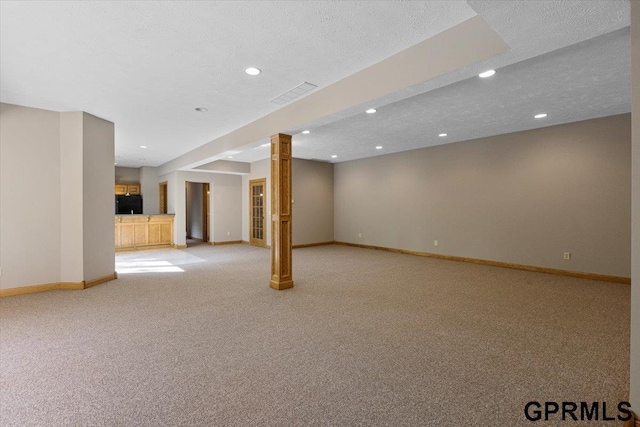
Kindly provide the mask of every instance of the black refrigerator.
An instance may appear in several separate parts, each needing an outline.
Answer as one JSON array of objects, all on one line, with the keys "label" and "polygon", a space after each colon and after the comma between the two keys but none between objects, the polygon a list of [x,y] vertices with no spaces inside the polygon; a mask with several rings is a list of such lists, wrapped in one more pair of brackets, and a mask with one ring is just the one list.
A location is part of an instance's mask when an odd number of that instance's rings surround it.
[{"label": "black refrigerator", "polygon": [[142,199],[141,195],[115,195],[115,214],[119,215],[126,214],[142,214]]}]

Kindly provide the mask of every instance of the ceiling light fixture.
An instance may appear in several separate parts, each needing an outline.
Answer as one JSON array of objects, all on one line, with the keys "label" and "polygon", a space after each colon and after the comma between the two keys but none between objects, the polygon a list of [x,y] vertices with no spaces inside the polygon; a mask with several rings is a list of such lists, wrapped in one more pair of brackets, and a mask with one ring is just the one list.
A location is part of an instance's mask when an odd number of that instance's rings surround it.
[{"label": "ceiling light fixture", "polygon": [[330,156],[333,158],[337,158],[339,156],[335,155]]},{"label": "ceiling light fixture", "polygon": [[144,149],[149,148],[145,145],[140,145],[140,148]]},{"label": "ceiling light fixture", "polygon": [[380,146],[377,146],[375,148],[378,150],[380,150],[384,147]]},{"label": "ceiling light fixture", "polygon": [[377,110],[373,108],[366,110],[367,115],[368,114],[372,114],[377,112]]},{"label": "ceiling light fixture", "polygon": [[257,68],[253,67],[248,67],[250,68],[245,69],[245,73],[249,75],[254,76],[259,75],[261,72],[261,70]]},{"label": "ceiling light fixture", "polygon": [[483,72],[478,75],[481,78],[487,78],[492,76],[495,75],[496,71],[494,70],[488,70],[484,72]]},{"label": "ceiling light fixture", "polygon": [[302,131],[302,134],[308,134],[311,132],[309,130],[306,130]]},{"label": "ceiling light fixture", "polygon": [[547,117],[547,114],[545,113],[541,113],[534,116],[535,119],[539,119]]},{"label": "ceiling light fixture", "polygon": [[445,137],[449,134],[445,133],[441,133],[437,136],[441,137]]},{"label": "ceiling light fixture", "polygon": [[194,109],[198,112],[206,112],[209,110],[206,108],[202,107],[198,107]]},{"label": "ceiling light fixture", "polygon": [[227,156],[228,159],[233,159],[233,156]]},{"label": "ceiling light fixture", "polygon": [[264,143],[266,144],[262,144],[261,147],[266,147],[270,146],[270,143]]}]

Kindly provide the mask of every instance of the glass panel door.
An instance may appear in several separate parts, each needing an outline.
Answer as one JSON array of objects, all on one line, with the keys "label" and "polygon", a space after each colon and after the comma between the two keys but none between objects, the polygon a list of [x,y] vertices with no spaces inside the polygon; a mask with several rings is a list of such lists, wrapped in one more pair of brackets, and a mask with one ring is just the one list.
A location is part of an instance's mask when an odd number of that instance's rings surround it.
[{"label": "glass panel door", "polygon": [[249,199],[250,197],[250,243],[253,245],[262,246],[266,246],[266,193],[266,179],[250,180]]}]

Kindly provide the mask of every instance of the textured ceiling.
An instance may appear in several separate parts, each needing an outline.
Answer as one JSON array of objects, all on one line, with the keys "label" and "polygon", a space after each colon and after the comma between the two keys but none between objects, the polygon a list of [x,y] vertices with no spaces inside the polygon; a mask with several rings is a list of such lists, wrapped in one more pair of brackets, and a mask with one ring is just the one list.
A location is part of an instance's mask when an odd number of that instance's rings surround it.
[{"label": "textured ceiling", "polygon": [[[337,148],[330,138],[320,139],[317,131],[329,124],[348,127],[352,116],[356,122],[363,117],[371,123],[386,120],[380,115],[362,116],[362,112],[371,106],[382,110],[384,106],[471,79],[476,79],[479,72],[491,68],[499,69],[499,76],[510,65],[532,58],[544,59],[543,53],[556,51],[558,55],[565,52],[562,48],[629,26],[629,1],[509,1],[469,1],[471,7],[512,47],[511,51],[489,60],[393,93],[365,104],[321,119],[299,128],[285,130],[295,136],[296,156],[338,161],[383,154],[388,150],[371,152],[371,143],[361,136],[349,142],[347,149],[336,151],[345,153],[335,160],[329,157]],[[536,94],[537,101],[551,107],[569,96],[577,101],[576,91],[580,91],[580,108],[575,109],[573,114],[565,113],[545,120],[532,122],[526,114],[516,114],[508,120],[501,120],[488,127],[484,123],[472,123],[478,132],[451,135],[444,139],[415,138],[414,129],[396,127],[397,138],[413,140],[403,148],[396,147],[396,151],[527,129],[629,111],[628,97],[606,96],[629,88],[628,66],[629,49],[628,45],[610,55],[604,55],[610,60],[601,62],[603,66],[619,71],[616,78],[607,79],[607,86],[583,85],[579,82],[558,84],[554,90]],[[517,103],[518,89],[528,80],[534,80],[545,86],[549,76],[558,81],[571,80],[560,74],[571,68],[577,74],[585,74],[581,69],[592,58],[586,51],[583,58],[572,56],[573,64],[566,64],[543,77],[532,73],[518,73],[524,82],[500,78],[502,90],[492,93],[491,97],[514,108],[528,108]],[[252,162],[266,157],[260,149],[251,149],[268,141],[263,139],[239,148],[243,153],[234,155],[235,160]],[[468,120],[478,117],[474,103],[464,104],[455,107],[460,115],[467,106]],[[298,134],[304,129],[314,129],[314,137]],[[516,90],[504,90],[505,85],[514,85]],[[601,103],[603,93],[611,102]],[[313,139],[315,148],[305,147]],[[629,38],[624,31],[616,37]],[[459,86],[455,89],[462,92],[466,86]],[[575,47],[584,49],[588,44]],[[408,111],[400,115],[412,115]]]},{"label": "textured ceiling", "polygon": [[[0,2],[1,101],[57,110],[84,110],[116,122],[116,153],[120,164],[128,166],[158,165],[280,108],[268,100],[307,80],[322,88],[477,14],[495,30],[511,48],[509,52],[304,125],[283,131],[294,135],[295,156],[326,159],[332,154],[339,154],[338,161],[625,112],[629,111],[628,42],[629,2],[624,0],[588,1],[553,1],[391,2],[65,2]],[[265,148],[250,149],[268,141],[256,141],[217,158],[234,154],[234,160],[252,161],[267,157]],[[265,73],[253,79],[241,71],[249,65],[261,67]],[[475,75],[489,68],[499,69],[496,77],[482,82]],[[549,111],[549,118],[532,122],[531,112],[535,107]],[[361,112],[375,106],[380,112],[369,117]],[[206,115],[193,111],[196,105],[210,108]],[[441,130],[450,134],[445,140],[431,136]],[[313,129],[311,135],[297,135],[305,128]],[[386,146],[383,151],[370,151],[377,144]],[[151,147],[140,151],[141,143]]]},{"label": "textured ceiling", "polygon": [[[628,29],[610,34],[503,68],[494,77],[487,79],[474,77],[446,87],[379,108],[375,116],[363,114],[329,125],[314,132],[313,137],[324,140],[322,150],[315,150],[314,138],[301,139],[293,154],[302,158],[314,157],[330,159],[329,154],[339,154],[339,159],[346,160],[366,157],[384,152],[393,152],[565,123],[630,112],[631,108],[630,89],[630,46]],[[534,119],[536,113],[548,113],[548,118]],[[375,150],[375,145],[382,145],[384,150]],[[448,133],[447,137],[441,138],[438,133]]]},{"label": "textured ceiling", "polygon": [[[475,76],[457,83],[378,108],[375,114],[360,113],[323,126],[311,128],[311,134],[295,134],[293,152],[295,157],[337,162],[500,134],[630,112],[630,48],[629,29],[625,28],[602,36],[499,69],[496,75],[485,80]],[[268,157],[268,149],[257,147],[234,155],[234,160],[250,162]],[[535,119],[533,115],[544,112],[549,116],[544,119]],[[448,133],[447,137],[439,137],[439,133]],[[375,146],[383,146],[383,150],[376,150]]]},{"label": "textured ceiling", "polygon": [[[0,8],[0,101],[54,110],[83,110],[116,123],[116,157],[123,166],[158,165],[271,112],[280,107],[269,100],[306,81],[324,87],[474,16],[475,12],[463,1],[369,2],[88,2],[27,2],[2,1]],[[258,77],[247,76],[243,70],[249,66],[261,68],[264,72]],[[208,113],[196,113],[195,107],[207,107]],[[150,146],[142,151],[139,145]]]}]

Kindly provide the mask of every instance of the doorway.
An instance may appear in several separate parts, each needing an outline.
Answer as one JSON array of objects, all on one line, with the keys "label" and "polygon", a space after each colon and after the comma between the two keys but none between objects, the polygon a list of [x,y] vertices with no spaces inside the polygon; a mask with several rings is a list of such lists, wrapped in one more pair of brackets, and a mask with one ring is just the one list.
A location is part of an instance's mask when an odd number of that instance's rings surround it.
[{"label": "doorway", "polygon": [[213,240],[210,237],[210,183],[203,183],[202,186],[203,214],[202,217],[203,222],[202,226],[203,234],[203,239],[205,243]]},{"label": "doorway", "polygon": [[210,228],[209,224],[210,216],[209,208],[210,190],[210,183],[185,182],[185,192],[186,232],[187,246],[192,246],[201,242],[207,243],[210,239]]},{"label": "doorway", "polygon": [[167,214],[168,212],[168,206],[167,202],[168,198],[168,181],[167,183],[166,181],[159,184],[159,213],[162,214]]},{"label": "doorway", "polygon": [[266,219],[266,179],[251,180],[249,183],[249,197],[250,211],[249,215],[250,221],[249,227],[250,237],[250,244],[257,246],[266,247],[266,229],[265,225]]}]

